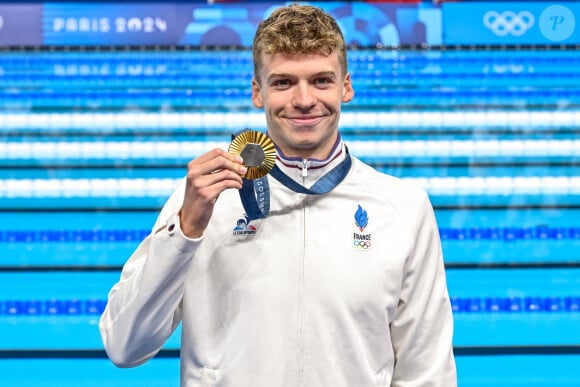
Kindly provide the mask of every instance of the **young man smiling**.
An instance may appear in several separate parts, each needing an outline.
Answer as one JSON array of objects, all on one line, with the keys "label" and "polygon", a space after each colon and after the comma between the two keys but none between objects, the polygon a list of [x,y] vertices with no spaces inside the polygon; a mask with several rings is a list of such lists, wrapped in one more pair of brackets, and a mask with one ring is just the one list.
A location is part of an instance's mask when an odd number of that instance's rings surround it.
[{"label": "young man smiling", "polygon": [[347,69],[345,42],[336,21],[322,10],[308,5],[291,5],[277,9],[258,28],[254,40],[253,105],[265,111],[268,133],[276,147],[276,166],[257,186],[265,203],[257,213],[244,213],[238,193],[248,189],[244,159],[220,149],[213,149],[188,163],[187,177],[165,204],[150,236],[145,239],[124,266],[120,281],[113,287],[99,325],[107,353],[115,364],[125,367],[140,365],[155,355],[181,322],[181,382],[182,386],[403,387],[456,387],[456,377],[452,346],[452,318],[437,227],[431,204],[424,192],[396,178],[379,173],[350,155],[338,132],[341,105],[353,99],[354,92]]},{"label": "young man smiling", "polygon": [[282,153],[288,155],[307,158],[325,159],[334,147],[338,137],[338,125],[341,107],[341,103],[350,101],[354,94],[349,75],[343,71],[338,54],[334,53],[327,55],[291,53],[260,54],[261,65],[252,83],[252,100],[254,105],[265,110],[269,135]]}]

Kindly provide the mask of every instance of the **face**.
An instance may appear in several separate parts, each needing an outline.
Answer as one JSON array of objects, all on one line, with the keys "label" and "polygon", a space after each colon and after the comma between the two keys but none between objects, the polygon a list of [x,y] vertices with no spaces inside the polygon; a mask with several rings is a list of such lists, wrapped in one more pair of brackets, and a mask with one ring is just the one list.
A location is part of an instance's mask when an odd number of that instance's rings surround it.
[{"label": "face", "polygon": [[286,156],[293,157],[326,159],[337,139],[341,104],[350,101],[354,95],[349,74],[342,74],[337,53],[328,56],[317,54],[264,54],[262,58],[261,73],[256,75],[260,77],[260,83],[255,77],[252,82],[252,100],[255,107],[264,108],[269,135]]}]

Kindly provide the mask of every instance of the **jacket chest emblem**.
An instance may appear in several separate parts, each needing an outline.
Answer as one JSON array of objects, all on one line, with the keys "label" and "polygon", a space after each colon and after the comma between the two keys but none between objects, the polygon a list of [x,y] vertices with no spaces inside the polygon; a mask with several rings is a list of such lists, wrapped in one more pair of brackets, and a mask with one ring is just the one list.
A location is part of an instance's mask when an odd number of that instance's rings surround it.
[{"label": "jacket chest emblem", "polygon": [[354,215],[355,225],[355,229],[352,235],[352,246],[355,250],[360,251],[369,251],[372,246],[372,242],[371,233],[365,233],[365,230],[369,223],[369,219],[366,209],[365,211],[359,203],[357,210]]},{"label": "jacket chest emblem", "polygon": [[233,235],[236,236],[243,236],[252,235],[256,234],[257,229],[254,225],[250,224],[250,220],[249,219],[245,214],[244,217],[237,220],[236,225],[233,230]]}]

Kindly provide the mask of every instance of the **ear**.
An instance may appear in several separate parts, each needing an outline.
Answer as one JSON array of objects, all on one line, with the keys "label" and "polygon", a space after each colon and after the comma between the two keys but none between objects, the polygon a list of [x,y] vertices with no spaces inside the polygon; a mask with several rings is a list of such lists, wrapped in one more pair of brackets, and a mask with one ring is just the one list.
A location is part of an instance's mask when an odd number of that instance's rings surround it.
[{"label": "ear", "polygon": [[342,96],[342,102],[346,103],[350,102],[353,98],[355,93],[354,94],[354,89],[353,89],[349,73],[347,73],[344,82]]},{"label": "ear", "polygon": [[264,105],[262,96],[261,92],[261,88],[255,76],[252,79],[252,101],[253,105],[257,108],[263,108]]}]

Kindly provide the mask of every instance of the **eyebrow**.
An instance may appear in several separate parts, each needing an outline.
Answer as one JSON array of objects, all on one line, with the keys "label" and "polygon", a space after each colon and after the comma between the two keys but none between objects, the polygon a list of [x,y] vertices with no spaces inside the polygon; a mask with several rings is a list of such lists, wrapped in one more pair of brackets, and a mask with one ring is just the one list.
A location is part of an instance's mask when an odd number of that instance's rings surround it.
[{"label": "eyebrow", "polygon": [[[266,81],[269,81],[274,78],[293,78],[297,77],[293,75],[288,73],[274,73],[267,77]],[[324,76],[328,77],[337,78],[336,72],[332,71],[321,71],[323,72],[316,73],[309,76],[310,77],[319,77]]]}]

